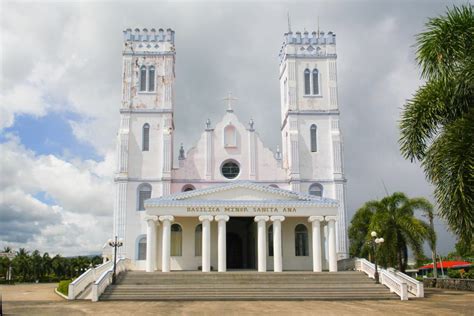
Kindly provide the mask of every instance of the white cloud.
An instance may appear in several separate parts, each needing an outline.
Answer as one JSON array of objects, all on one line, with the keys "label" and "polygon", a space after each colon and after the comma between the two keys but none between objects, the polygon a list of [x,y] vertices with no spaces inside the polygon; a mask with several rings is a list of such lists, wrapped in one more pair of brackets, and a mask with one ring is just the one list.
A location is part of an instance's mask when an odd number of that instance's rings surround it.
[{"label": "white cloud", "polygon": [[[36,155],[22,146],[17,138],[6,135],[10,138],[4,143],[0,144],[0,163],[2,175],[0,185],[0,216],[1,220],[0,235],[0,243],[16,247],[27,245],[30,249],[35,248],[68,254],[73,254],[99,251],[101,246],[111,233],[111,228],[113,209],[113,182],[112,177],[114,162],[112,153],[108,153],[105,160],[101,162],[76,160],[66,161],[52,155]],[[48,200],[55,201],[47,204],[34,197],[39,193],[46,193]]]}]

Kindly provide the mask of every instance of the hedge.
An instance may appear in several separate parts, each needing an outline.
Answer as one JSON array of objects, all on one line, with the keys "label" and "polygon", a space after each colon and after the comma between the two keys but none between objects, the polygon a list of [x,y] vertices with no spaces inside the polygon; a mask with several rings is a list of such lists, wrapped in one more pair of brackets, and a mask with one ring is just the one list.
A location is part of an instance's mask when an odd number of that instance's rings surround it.
[{"label": "hedge", "polygon": [[59,282],[57,289],[59,292],[67,296],[68,294],[68,289],[69,285],[73,280],[71,279],[69,280],[63,280]]}]

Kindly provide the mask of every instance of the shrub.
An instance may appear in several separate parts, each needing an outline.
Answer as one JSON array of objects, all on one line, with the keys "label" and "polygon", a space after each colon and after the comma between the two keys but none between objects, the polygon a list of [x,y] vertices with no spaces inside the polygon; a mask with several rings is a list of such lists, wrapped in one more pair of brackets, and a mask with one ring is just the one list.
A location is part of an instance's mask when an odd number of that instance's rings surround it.
[{"label": "shrub", "polygon": [[451,278],[461,278],[462,276],[460,271],[456,269],[448,269],[448,276]]},{"label": "shrub", "polygon": [[462,276],[465,278],[468,279],[474,279],[474,268],[472,268]]},{"label": "shrub", "polygon": [[68,294],[68,289],[69,285],[72,281],[72,279],[68,280],[63,280],[59,282],[57,289],[59,292],[67,296]]}]

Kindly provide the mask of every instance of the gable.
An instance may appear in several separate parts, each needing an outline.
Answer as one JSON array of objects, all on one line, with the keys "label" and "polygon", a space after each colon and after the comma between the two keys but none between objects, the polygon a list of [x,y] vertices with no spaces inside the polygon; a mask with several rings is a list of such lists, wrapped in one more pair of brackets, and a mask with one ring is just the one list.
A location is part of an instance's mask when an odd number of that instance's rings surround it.
[{"label": "gable", "polygon": [[272,192],[266,192],[249,188],[241,187],[228,188],[230,189],[214,192],[206,193],[192,197],[186,199],[212,200],[242,200],[246,201],[251,200],[297,200],[297,197],[286,197],[281,194],[279,194]]}]

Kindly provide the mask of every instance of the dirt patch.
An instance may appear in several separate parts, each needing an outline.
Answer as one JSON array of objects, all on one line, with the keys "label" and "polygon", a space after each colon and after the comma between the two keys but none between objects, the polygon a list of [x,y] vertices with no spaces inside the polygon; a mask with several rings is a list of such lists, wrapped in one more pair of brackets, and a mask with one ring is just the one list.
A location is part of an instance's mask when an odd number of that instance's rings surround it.
[{"label": "dirt patch", "polygon": [[211,302],[182,302],[178,301],[164,302],[99,302],[95,303],[88,301],[66,301],[54,293],[55,284],[25,284],[27,285],[3,286],[0,289],[3,295],[3,312],[7,315],[11,314],[20,315],[86,315],[90,314],[113,315],[130,315],[134,314],[147,315],[266,315],[312,315],[316,314],[333,315],[433,315],[471,315],[474,308],[474,293],[468,292],[439,289],[425,289],[426,299],[412,299],[408,301],[294,301],[287,302],[281,301],[248,301],[228,302],[223,301]]}]

